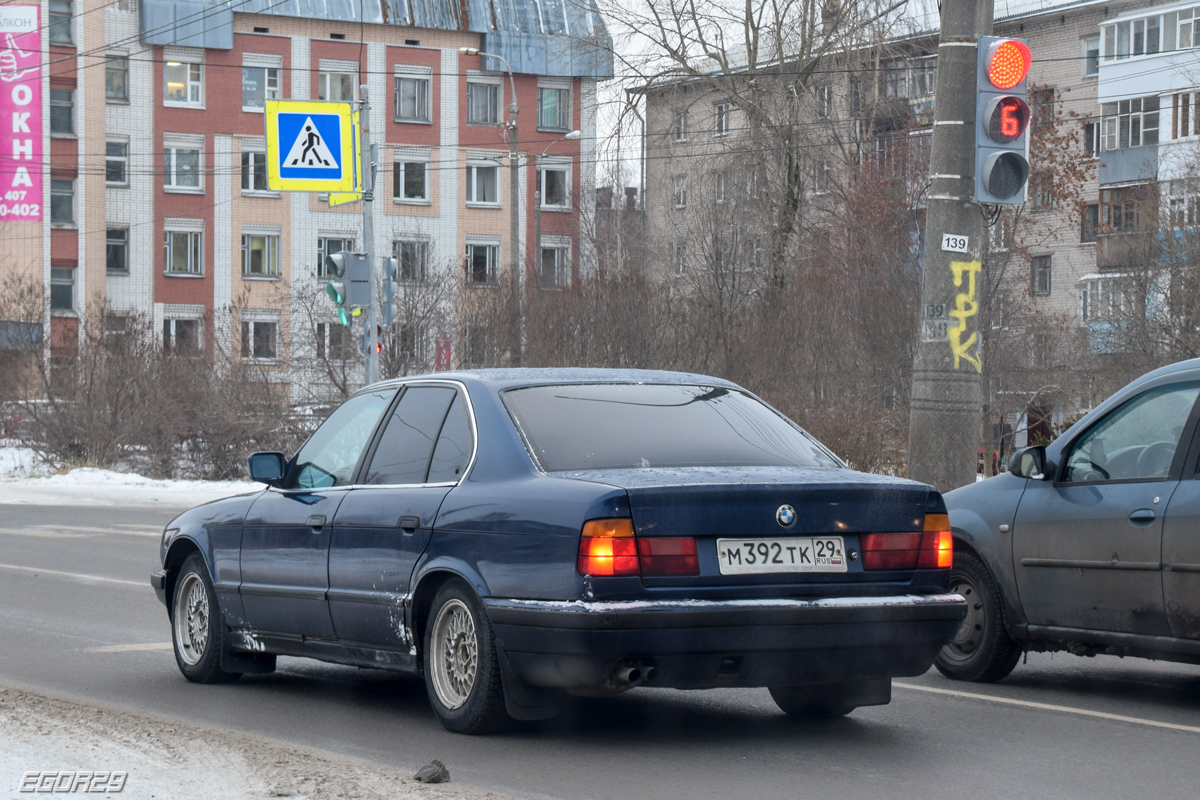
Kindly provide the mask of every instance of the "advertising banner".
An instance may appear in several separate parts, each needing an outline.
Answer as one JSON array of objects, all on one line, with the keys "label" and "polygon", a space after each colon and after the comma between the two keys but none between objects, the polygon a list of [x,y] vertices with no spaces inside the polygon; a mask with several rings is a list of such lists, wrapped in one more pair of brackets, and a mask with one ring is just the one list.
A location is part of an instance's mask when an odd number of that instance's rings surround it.
[{"label": "advertising banner", "polygon": [[0,9],[0,220],[23,220],[40,221],[43,217],[42,91],[41,87],[42,39],[39,23],[39,5],[2,5]]}]

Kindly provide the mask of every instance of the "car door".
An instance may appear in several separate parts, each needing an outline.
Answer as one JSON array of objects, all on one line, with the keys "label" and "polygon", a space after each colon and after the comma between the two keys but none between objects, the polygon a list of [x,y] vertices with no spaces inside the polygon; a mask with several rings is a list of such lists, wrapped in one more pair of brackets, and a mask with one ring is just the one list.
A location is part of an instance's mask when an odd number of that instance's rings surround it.
[{"label": "car door", "polygon": [[1031,625],[1150,635],[1169,635],[1164,603],[1161,567],[1164,512],[1179,475],[1184,453],[1179,444],[1194,425],[1193,412],[1198,391],[1196,384],[1177,384],[1153,388],[1134,396],[1096,422],[1063,449],[1056,480],[1030,481],[1019,503],[1013,529],[1014,566],[1020,600]]},{"label": "car door", "polygon": [[414,565],[430,540],[433,523],[443,499],[465,472],[474,449],[473,429],[464,392],[445,383],[424,383],[408,386],[390,413],[369,454],[359,485],[347,494],[336,514],[329,559],[329,604],[336,636],[345,643],[408,651],[411,643],[405,619]]},{"label": "car door", "polygon": [[335,410],[298,452],[290,465],[282,488],[273,488],[257,498],[246,516],[241,549],[241,591],[247,624],[256,631],[330,639],[335,638],[326,595],[328,588],[328,552],[335,514],[345,496],[378,423],[397,391],[393,387],[356,395]]},{"label": "car door", "polygon": [[1200,432],[1194,439],[1192,451],[1189,455],[1183,478],[1170,499],[1166,512],[1163,535],[1163,588],[1167,619],[1173,636],[1200,640]]}]

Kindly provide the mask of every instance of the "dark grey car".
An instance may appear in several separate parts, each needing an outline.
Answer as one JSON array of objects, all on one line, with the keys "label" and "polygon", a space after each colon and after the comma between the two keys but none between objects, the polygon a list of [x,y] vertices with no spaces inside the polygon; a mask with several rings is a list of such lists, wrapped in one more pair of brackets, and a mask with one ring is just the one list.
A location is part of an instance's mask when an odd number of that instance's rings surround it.
[{"label": "dark grey car", "polygon": [[1081,655],[1101,653],[1200,663],[1200,440],[1197,435],[1200,359],[1170,365],[1140,377],[1099,405],[1049,446],[1029,448],[1014,455],[1012,472],[946,494],[955,546],[951,588],[969,600],[969,614],[955,639],[944,648],[935,664],[947,677],[989,682],[1008,676],[1024,650],[1064,650]]}]

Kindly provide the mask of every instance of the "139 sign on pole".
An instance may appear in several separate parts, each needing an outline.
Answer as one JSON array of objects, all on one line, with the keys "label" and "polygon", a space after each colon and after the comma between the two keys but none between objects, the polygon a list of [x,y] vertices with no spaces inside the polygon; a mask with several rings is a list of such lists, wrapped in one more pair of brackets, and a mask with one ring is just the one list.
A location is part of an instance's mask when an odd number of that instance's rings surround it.
[{"label": "139 sign on pole", "polygon": [[1031,62],[1031,54],[1027,45],[1020,40],[981,36],[978,43],[975,180],[975,203],[1015,205],[1024,203],[1029,174],[1028,151],[1028,130],[1031,116],[1026,97],[1027,91],[1026,82]]}]

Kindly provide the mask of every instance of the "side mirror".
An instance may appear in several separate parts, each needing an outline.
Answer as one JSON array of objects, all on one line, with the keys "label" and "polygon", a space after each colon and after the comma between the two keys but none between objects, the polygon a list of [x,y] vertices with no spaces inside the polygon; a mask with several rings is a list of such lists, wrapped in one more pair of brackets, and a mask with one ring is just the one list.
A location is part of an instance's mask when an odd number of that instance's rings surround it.
[{"label": "side mirror", "polygon": [[271,486],[277,486],[282,482],[286,461],[285,455],[280,452],[256,452],[248,457],[248,469],[251,479],[257,482],[261,482]]},{"label": "side mirror", "polygon": [[1036,480],[1047,480],[1047,475],[1045,446],[1038,445],[1023,449],[1014,454],[1012,458],[1010,472],[1018,477]]}]

